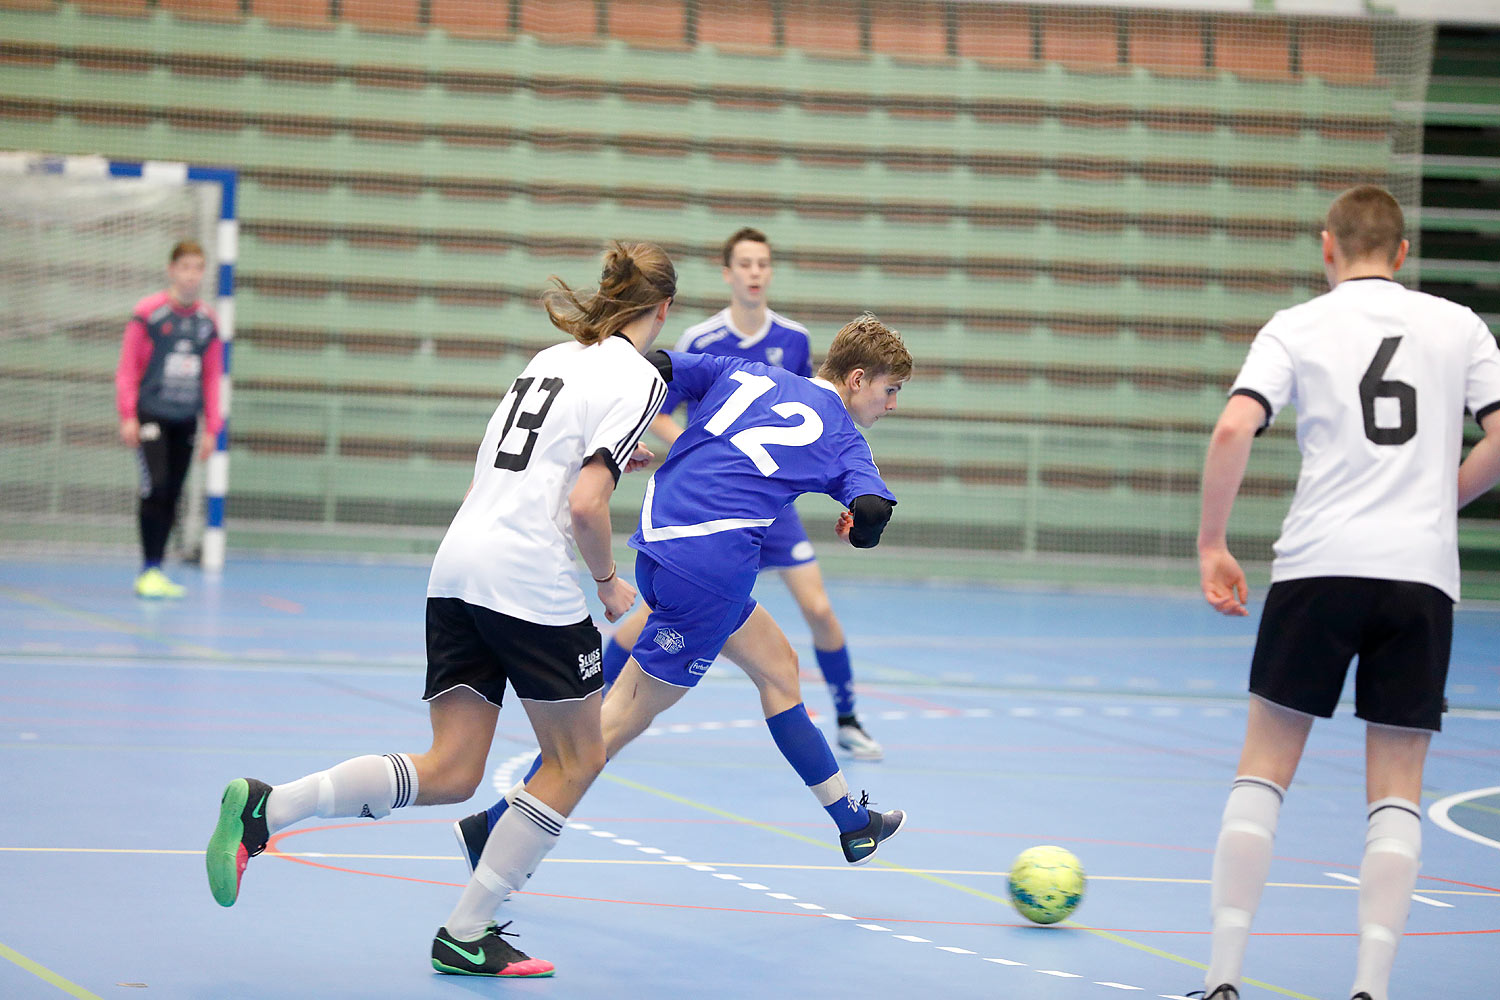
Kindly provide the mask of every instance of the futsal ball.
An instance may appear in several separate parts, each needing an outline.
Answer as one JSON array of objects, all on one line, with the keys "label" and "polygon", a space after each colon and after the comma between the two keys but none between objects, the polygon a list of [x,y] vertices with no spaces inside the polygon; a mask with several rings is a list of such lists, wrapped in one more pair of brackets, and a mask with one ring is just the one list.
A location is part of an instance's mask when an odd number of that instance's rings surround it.
[{"label": "futsal ball", "polygon": [[1011,899],[1016,909],[1027,919],[1039,924],[1051,924],[1063,920],[1075,910],[1083,898],[1086,882],[1085,873],[1077,857],[1064,848],[1049,845],[1032,847],[1022,852],[1011,865],[1008,884]]}]

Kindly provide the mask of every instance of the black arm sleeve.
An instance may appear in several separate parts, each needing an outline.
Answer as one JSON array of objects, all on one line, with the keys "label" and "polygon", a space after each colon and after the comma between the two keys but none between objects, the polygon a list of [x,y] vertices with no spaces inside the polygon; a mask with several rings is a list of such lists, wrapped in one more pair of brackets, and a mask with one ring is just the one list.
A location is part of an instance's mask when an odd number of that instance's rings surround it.
[{"label": "black arm sleeve", "polygon": [[657,349],[652,351],[645,355],[646,359],[651,362],[666,383],[670,384],[672,380],[672,363],[666,351]]},{"label": "black arm sleeve", "polygon": [[866,493],[856,498],[850,506],[854,521],[849,537],[852,545],[859,548],[871,548],[877,545],[884,529],[890,519],[894,502],[883,497]]}]

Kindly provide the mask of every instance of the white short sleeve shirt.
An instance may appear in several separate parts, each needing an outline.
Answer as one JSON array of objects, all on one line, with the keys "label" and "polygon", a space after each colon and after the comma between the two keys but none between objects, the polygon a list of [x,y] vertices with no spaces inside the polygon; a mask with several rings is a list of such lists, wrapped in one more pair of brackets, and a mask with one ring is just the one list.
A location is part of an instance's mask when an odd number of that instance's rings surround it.
[{"label": "white short sleeve shirt", "polygon": [[1267,425],[1289,402],[1297,409],[1297,440],[1303,459],[1294,497],[1275,548],[1272,582],[1318,576],[1350,576],[1427,583],[1459,599],[1459,572],[1456,530],[1457,469],[1460,459],[1465,408],[1480,417],[1500,407],[1500,350],[1484,322],[1469,309],[1383,278],[1345,280],[1324,296],[1276,314],[1257,335],[1231,392],[1257,399],[1267,410]]},{"label": "white short sleeve shirt", "polygon": [[434,559],[428,590],[429,597],[452,597],[537,624],[571,625],[588,617],[577,565],[568,499],[585,461],[597,454],[617,477],[666,396],[666,385],[654,367],[621,335],[587,347],[572,341],[539,352],[505,394],[490,421],[476,457],[473,485],[449,528]]}]

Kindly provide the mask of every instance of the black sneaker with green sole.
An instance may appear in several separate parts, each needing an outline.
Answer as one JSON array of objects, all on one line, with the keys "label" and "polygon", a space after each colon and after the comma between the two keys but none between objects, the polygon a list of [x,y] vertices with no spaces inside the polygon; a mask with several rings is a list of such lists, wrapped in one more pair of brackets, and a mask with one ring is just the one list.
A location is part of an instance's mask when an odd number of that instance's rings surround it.
[{"label": "black sneaker with green sole", "polygon": [[445,927],[440,927],[434,939],[432,951],[432,965],[437,972],[448,974],[513,978],[535,978],[550,977],[555,973],[552,962],[530,958],[504,940],[503,936],[516,936],[504,931],[511,923],[499,924],[491,923],[481,937],[471,942],[460,941],[452,937]]}]

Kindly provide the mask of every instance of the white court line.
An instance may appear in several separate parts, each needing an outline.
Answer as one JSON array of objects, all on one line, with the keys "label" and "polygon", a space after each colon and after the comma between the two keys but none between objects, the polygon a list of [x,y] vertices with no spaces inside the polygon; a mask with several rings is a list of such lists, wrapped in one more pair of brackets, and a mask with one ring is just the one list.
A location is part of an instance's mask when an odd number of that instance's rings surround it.
[{"label": "white court line", "polygon": [[1500,850],[1500,843],[1466,828],[1452,820],[1449,814],[1452,808],[1476,798],[1500,794],[1500,787],[1491,787],[1448,796],[1432,804],[1428,810],[1429,818],[1444,830],[1488,847]]},{"label": "white court line", "polygon": [[[768,898],[789,902],[795,908],[840,922],[850,922],[867,931],[890,934],[894,939],[912,943],[931,945],[938,951],[958,956],[974,956],[985,962],[1003,966],[1026,967],[1025,963],[1009,959],[983,956],[973,950],[953,945],[938,944],[927,938],[914,934],[897,934],[889,927],[872,922],[860,923],[858,917],[839,912],[829,911],[819,904],[799,900],[791,894],[769,890],[767,885],[746,880],[740,876],[721,871],[718,866],[690,861],[680,856],[670,855],[667,860],[680,863],[687,869],[711,874],[715,879],[735,882],[743,888],[762,893]],[[636,841],[595,830],[590,824],[570,820],[567,824],[569,828],[604,838],[608,837],[618,844],[633,847],[638,851],[658,851],[658,849],[643,847]],[[1055,969],[1035,969],[1036,973],[1060,979],[1084,979],[1082,975]],[[1142,987],[1114,982],[1099,982],[1095,984],[1125,991],[1142,991]]]},{"label": "white court line", "polygon": [[[1452,904],[1433,899],[1416,893],[1412,893],[1412,900],[1439,908],[1454,908]],[[1333,879],[1350,883],[1355,885],[1359,885],[1359,879],[1346,873],[1324,872],[1325,876]]]}]

